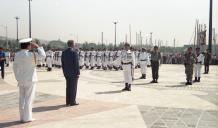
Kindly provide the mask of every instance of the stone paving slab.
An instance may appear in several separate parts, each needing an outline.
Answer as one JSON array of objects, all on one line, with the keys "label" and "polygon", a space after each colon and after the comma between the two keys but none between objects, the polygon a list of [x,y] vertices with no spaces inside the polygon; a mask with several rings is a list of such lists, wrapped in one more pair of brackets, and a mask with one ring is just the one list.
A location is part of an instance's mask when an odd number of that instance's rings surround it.
[{"label": "stone paving slab", "polygon": [[154,128],[152,127],[162,128],[160,127],[173,128],[181,127],[190,128],[194,128],[203,127],[208,128],[218,127],[218,111],[208,111],[193,109],[165,108],[154,107],[144,106],[138,106],[139,109],[145,122],[148,126],[149,127]]}]

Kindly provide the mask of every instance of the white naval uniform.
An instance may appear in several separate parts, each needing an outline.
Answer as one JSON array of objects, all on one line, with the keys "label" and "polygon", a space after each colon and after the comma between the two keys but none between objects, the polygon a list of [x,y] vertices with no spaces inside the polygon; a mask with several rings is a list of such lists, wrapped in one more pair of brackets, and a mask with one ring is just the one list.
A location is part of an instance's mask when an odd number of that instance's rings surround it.
[{"label": "white naval uniform", "polygon": [[141,70],[141,74],[146,74],[147,69],[148,57],[148,53],[144,52],[140,52],[139,57],[139,61]]},{"label": "white naval uniform", "polygon": [[96,57],[96,51],[90,51],[90,65],[93,69],[95,67]]},{"label": "white naval uniform", "polygon": [[85,66],[88,67],[90,66],[90,52],[88,51],[85,52],[84,60]]},{"label": "white naval uniform", "polygon": [[83,67],[85,63],[84,58],[85,60],[85,52],[83,51],[79,51],[79,66],[82,67]]},{"label": "white naval uniform", "polygon": [[46,52],[46,63],[48,67],[48,68],[52,68],[53,58],[54,55],[53,51],[50,50]]},{"label": "white naval uniform", "polygon": [[135,63],[136,69],[139,64],[140,64],[139,57],[139,51],[135,51],[134,54],[135,52],[135,61],[136,65]]},{"label": "white naval uniform", "polygon": [[20,117],[21,121],[25,121],[24,122],[32,120],[32,103],[34,99],[35,90],[36,82],[38,81],[36,71],[36,57],[45,58],[46,56],[43,47],[39,47],[38,50],[38,55],[35,54],[26,50],[22,50],[18,52],[15,54],[15,58],[13,66],[13,68],[16,80],[18,81],[19,91],[19,105]]},{"label": "white naval uniform", "polygon": [[133,76],[132,71],[132,67],[136,66],[133,64],[135,64],[134,55],[130,50],[123,52],[122,56],[121,57],[121,61],[123,69],[124,77],[124,82],[128,84],[132,84],[132,74]]},{"label": "white naval uniform", "polygon": [[151,66],[151,54],[149,53],[147,53],[148,57],[147,65],[150,66]]},{"label": "white naval uniform", "polygon": [[107,69],[107,67],[109,59],[109,51],[104,51],[102,58],[103,68],[106,69]]},{"label": "white naval uniform", "polygon": [[[117,69],[118,68],[121,66],[121,61],[116,61],[118,62],[114,63],[114,65]],[[119,58],[121,55],[121,51],[119,49],[116,53],[115,59]]]},{"label": "white naval uniform", "polygon": [[198,77],[196,78],[201,77],[201,70],[202,66],[204,63],[204,55],[202,54],[196,55],[197,57],[197,61],[194,65],[195,78],[196,77]]},{"label": "white naval uniform", "polygon": [[136,64],[136,59],[135,52],[131,52],[132,54],[133,61],[132,68],[132,74],[131,72],[132,76],[132,80],[134,80],[134,72]]},{"label": "white naval uniform", "polygon": [[113,61],[114,55],[114,51],[109,51],[109,60],[108,67],[112,68],[113,67],[113,63],[114,59]]},{"label": "white naval uniform", "polygon": [[36,54],[37,66],[40,67],[42,66],[43,62],[43,58],[39,57],[38,54],[39,53],[34,53]]},{"label": "white naval uniform", "polygon": [[62,65],[61,61],[62,51],[58,51],[58,59],[57,63],[59,64],[57,64],[60,68]]},{"label": "white naval uniform", "polygon": [[5,52],[5,60],[6,58],[5,62],[8,66],[9,65],[10,59],[10,52]]},{"label": "white naval uniform", "polygon": [[101,67],[102,63],[102,52],[101,51],[97,51],[96,56],[97,63],[96,63],[98,67]]}]

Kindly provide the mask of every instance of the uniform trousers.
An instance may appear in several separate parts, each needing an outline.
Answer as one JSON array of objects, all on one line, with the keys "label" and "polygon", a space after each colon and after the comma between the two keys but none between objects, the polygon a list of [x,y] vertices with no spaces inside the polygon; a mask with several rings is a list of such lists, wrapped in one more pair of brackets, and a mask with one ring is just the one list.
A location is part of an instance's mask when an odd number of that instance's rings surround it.
[{"label": "uniform trousers", "polygon": [[193,64],[185,64],[185,68],[186,80],[188,81],[192,81],[193,75]]},{"label": "uniform trousers", "polygon": [[46,59],[46,63],[48,67],[48,68],[52,68],[52,61],[51,57],[49,57]]},{"label": "uniform trousers", "polygon": [[32,120],[32,105],[35,95],[35,88],[36,84],[33,82],[18,82],[19,90],[19,103],[20,119],[22,121],[28,121]]},{"label": "uniform trousers", "polygon": [[195,77],[201,77],[201,73],[202,65],[200,64],[195,64],[194,67]]},{"label": "uniform trousers", "polygon": [[99,57],[97,57],[97,66],[101,66],[101,58]]},{"label": "uniform trousers", "polygon": [[84,58],[80,58],[79,63],[80,66],[84,66]]},{"label": "uniform trousers", "polygon": [[160,78],[159,77],[159,61],[151,61],[152,72],[152,76],[153,80]]},{"label": "uniform trousers", "polygon": [[140,61],[141,74],[146,74],[147,68],[147,62],[145,61]]},{"label": "uniform trousers", "polygon": [[132,84],[132,65],[131,64],[127,64],[122,66],[123,68],[124,78],[124,82],[130,84]]},{"label": "uniform trousers", "polygon": [[207,64],[204,64],[205,68],[205,73],[208,73],[209,71],[209,63],[205,63]]},{"label": "uniform trousers", "polygon": [[92,58],[91,57],[90,64],[91,67],[95,67],[95,60],[96,59]]}]

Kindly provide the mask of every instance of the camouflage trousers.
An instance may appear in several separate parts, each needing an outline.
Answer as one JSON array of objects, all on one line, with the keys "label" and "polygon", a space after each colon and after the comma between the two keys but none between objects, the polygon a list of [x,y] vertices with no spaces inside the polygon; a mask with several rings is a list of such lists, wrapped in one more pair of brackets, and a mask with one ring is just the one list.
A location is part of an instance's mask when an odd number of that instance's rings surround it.
[{"label": "camouflage trousers", "polygon": [[185,69],[186,79],[188,81],[192,81],[193,75],[193,65],[185,65]]}]

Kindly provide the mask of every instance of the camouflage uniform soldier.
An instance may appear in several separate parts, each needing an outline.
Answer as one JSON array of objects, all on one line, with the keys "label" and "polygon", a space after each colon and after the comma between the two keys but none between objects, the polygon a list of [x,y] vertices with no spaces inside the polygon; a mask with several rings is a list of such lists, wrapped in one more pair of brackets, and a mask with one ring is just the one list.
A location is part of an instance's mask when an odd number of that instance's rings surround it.
[{"label": "camouflage uniform soldier", "polygon": [[186,80],[187,80],[186,85],[192,85],[193,71],[193,67],[196,60],[197,62],[197,59],[194,53],[192,53],[192,47],[189,47],[187,51],[184,56],[184,64],[185,68]]}]

